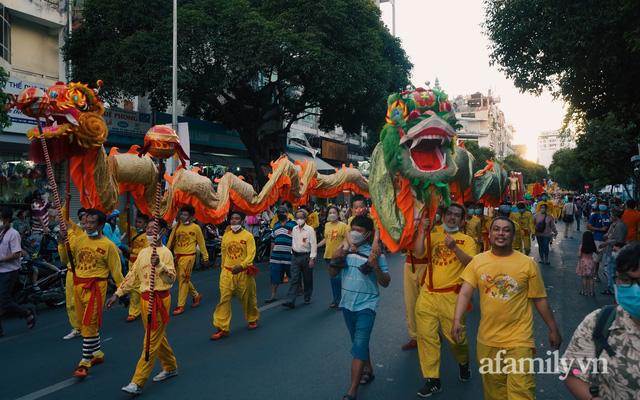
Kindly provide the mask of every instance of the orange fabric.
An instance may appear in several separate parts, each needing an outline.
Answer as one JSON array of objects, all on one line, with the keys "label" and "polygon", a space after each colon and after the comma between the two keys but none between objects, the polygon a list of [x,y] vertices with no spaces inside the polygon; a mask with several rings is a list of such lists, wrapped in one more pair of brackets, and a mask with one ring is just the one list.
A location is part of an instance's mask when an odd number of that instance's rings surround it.
[{"label": "orange fabric", "polygon": [[91,294],[89,300],[88,305],[83,316],[82,324],[87,326],[91,324],[91,318],[96,311],[98,316],[97,323],[99,328],[102,323],[102,317],[103,307],[102,309],[103,300],[99,289],[97,285],[98,281],[106,281],[106,278],[81,278],[75,275],[73,277],[74,286],[83,285],[83,289],[90,290]]},{"label": "orange fabric", "polygon": [[[165,326],[169,321],[169,314],[164,304],[163,299],[169,296],[169,290],[165,290],[163,291],[154,291],[154,299],[152,307],[151,320],[151,330],[157,330],[158,328],[157,314],[160,313],[161,319]],[[149,302],[150,298],[150,293],[151,292],[147,291],[140,294],[145,301]]]},{"label": "orange fabric", "polygon": [[98,151],[103,151],[102,148],[97,149],[92,148],[86,150],[82,155],[78,155],[70,157],[70,175],[80,194],[80,200],[84,208],[94,208],[105,211],[99,198],[94,175],[95,165]]},{"label": "orange fabric", "polygon": [[403,249],[410,250],[412,246],[414,233],[415,233],[413,212],[414,204],[414,200],[409,181],[406,177],[400,180],[400,190],[396,196],[396,205],[403,215],[405,219],[406,225],[405,225],[399,242],[396,243],[381,223],[374,206],[371,207],[371,214],[377,223],[380,231],[380,237],[383,242],[391,252],[397,252]]}]

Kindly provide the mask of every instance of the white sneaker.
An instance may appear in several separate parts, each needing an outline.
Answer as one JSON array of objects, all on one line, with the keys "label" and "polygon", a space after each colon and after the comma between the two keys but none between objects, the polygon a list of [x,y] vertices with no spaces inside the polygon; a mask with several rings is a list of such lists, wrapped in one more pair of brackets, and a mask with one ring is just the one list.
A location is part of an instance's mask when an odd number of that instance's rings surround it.
[{"label": "white sneaker", "polygon": [[63,336],[63,339],[66,340],[72,339],[78,337],[82,336],[81,335],[80,331],[76,329],[72,329],[67,335]]},{"label": "white sneaker", "polygon": [[121,388],[121,390],[130,394],[134,395],[138,395],[142,394],[142,388],[136,384],[134,383],[129,383],[129,384]]},{"label": "white sneaker", "polygon": [[178,373],[177,369],[173,369],[175,370],[167,371],[163,370],[153,378],[154,383],[155,382],[159,382],[170,378],[178,375]]}]

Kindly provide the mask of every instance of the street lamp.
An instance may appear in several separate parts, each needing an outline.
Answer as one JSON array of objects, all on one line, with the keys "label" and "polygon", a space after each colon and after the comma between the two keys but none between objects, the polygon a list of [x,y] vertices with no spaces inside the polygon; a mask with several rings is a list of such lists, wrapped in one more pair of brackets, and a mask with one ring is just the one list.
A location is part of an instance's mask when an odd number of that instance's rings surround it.
[{"label": "street lamp", "polygon": [[395,0],[380,0],[380,4],[388,2],[391,3],[392,9],[392,35],[395,36],[396,36],[395,27],[396,23],[395,22],[396,18],[395,16],[396,12],[395,5]]}]

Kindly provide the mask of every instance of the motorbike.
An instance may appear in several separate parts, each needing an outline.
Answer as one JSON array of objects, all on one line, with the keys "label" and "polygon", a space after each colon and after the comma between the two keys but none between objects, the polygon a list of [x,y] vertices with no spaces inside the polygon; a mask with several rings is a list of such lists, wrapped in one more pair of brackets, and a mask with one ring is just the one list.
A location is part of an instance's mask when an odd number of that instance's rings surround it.
[{"label": "motorbike", "polygon": [[269,225],[269,221],[261,221],[258,233],[256,237],[256,262],[261,262],[269,259],[270,255],[271,247],[271,235],[272,231]]},{"label": "motorbike", "polygon": [[27,256],[21,261],[21,267],[19,271],[18,281],[14,289],[13,296],[16,302],[20,304],[30,304],[37,306],[42,303],[46,304],[50,309],[65,305],[65,280],[67,268],[57,266],[52,263]]},{"label": "motorbike", "polygon": [[[221,247],[222,237],[220,234],[217,226],[212,224],[208,224],[204,226],[205,244],[209,258],[209,268],[215,267],[216,259],[221,253]],[[200,262],[197,269],[204,269]]]}]

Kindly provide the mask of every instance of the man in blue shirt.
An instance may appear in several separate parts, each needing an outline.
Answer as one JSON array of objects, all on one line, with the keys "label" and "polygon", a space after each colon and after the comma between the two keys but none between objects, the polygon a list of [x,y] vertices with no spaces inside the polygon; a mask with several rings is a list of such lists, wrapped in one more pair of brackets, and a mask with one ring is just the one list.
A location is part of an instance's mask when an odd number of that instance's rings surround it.
[{"label": "man in blue shirt", "polygon": [[369,341],[375,319],[379,296],[378,284],[384,287],[388,286],[390,282],[387,264],[384,255],[379,255],[376,267],[368,264],[368,258],[372,250],[371,243],[374,237],[374,225],[372,220],[365,216],[355,216],[351,222],[351,230],[349,234],[349,242],[356,247],[356,251],[347,253],[341,248],[341,256],[345,256],[344,266],[335,261],[330,264],[329,272],[332,277],[340,274],[342,283],[341,300],[339,306],[342,310],[343,314],[352,342],[351,386],[342,400],[356,400],[357,390],[360,384],[367,384],[375,378],[369,353]]},{"label": "man in blue shirt", "polygon": [[[589,217],[587,225],[587,229],[593,233],[594,240],[597,248],[604,242],[604,236],[608,229],[611,221],[608,212],[608,206],[603,202],[599,202],[597,206]],[[598,273],[603,253],[602,251],[597,251],[595,258],[596,265],[595,272],[596,280],[599,282]]]},{"label": "man in blue shirt", "polygon": [[264,302],[268,304],[277,300],[277,289],[280,284],[284,283],[283,279],[285,275],[289,276],[292,257],[291,249],[292,247],[292,229],[296,226],[296,222],[288,219],[288,209],[285,207],[279,207],[277,214],[277,218],[278,222],[274,225],[272,232],[271,253],[269,266],[270,270],[271,290],[271,297]]}]

